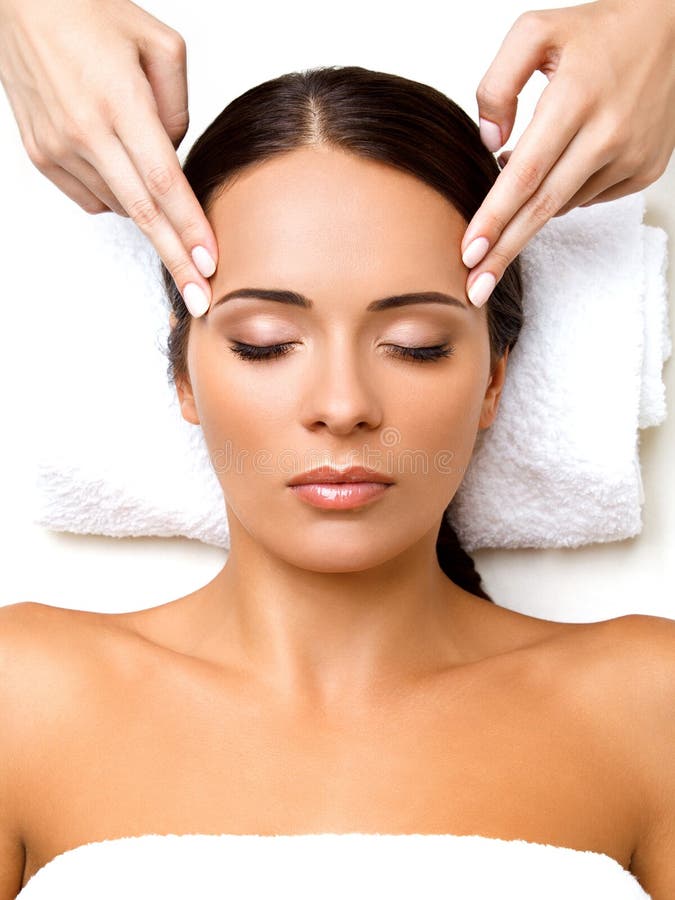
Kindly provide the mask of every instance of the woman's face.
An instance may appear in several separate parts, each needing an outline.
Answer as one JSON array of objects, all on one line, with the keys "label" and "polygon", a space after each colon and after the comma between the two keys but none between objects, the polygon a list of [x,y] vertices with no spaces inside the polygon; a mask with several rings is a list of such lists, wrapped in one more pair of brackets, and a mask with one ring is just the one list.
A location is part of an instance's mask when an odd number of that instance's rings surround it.
[{"label": "woman's face", "polygon": [[[465,293],[467,270],[461,260],[460,245],[466,222],[443,196],[408,173],[331,148],[308,146],[247,169],[228,183],[207,214],[219,245],[219,265],[211,280],[213,301],[207,315],[191,321],[188,348],[189,381],[176,385],[184,419],[200,425],[226,500],[233,550],[240,527],[271,553],[299,567],[319,572],[359,571],[390,560],[424,538],[435,542],[441,516],[461,483],[479,430],[490,425],[497,411],[507,353],[491,373],[486,308],[473,308]],[[365,465],[385,473],[394,481],[377,499],[354,509],[323,509],[307,504],[287,485],[292,476],[325,463],[332,466]],[[424,302],[368,310],[375,301],[422,291],[457,297],[459,304]],[[256,297],[219,298],[243,288],[293,292],[307,298],[310,308]],[[231,348],[241,345],[285,344],[286,354],[265,360],[244,359]],[[453,351],[424,362],[396,355],[396,348],[440,347]]]}]

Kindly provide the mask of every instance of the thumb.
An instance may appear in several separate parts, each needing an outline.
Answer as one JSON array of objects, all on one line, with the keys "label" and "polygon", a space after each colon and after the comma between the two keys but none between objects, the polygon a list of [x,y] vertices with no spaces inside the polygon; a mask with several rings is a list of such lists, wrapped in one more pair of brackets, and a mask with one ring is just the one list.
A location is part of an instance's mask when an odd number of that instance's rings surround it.
[{"label": "thumb", "polygon": [[546,11],[529,11],[519,16],[505,37],[494,59],[479,84],[476,94],[479,112],[481,140],[490,151],[495,153],[508,141],[515,123],[518,95],[533,73],[549,63],[550,37]]}]

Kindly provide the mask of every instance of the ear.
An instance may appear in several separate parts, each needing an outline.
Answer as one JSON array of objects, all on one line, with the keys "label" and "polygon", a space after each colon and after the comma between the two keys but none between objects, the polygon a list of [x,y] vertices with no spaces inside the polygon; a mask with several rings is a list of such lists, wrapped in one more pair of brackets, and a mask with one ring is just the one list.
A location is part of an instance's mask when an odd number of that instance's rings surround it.
[{"label": "ear", "polygon": [[[185,420],[192,424],[199,425],[200,422],[193,391],[189,377],[176,379],[175,384],[179,403],[182,415]],[[177,319],[172,311],[169,317],[169,323],[172,330],[176,327]]]},{"label": "ear", "polygon": [[175,384],[182,415],[185,420],[190,423],[195,425],[199,425],[200,421],[192,387],[188,378],[176,380]]},{"label": "ear", "polygon": [[496,416],[498,409],[505,378],[509,348],[507,347],[504,353],[497,363],[492,373],[484,399],[479,424],[479,430],[488,428],[493,422]]}]

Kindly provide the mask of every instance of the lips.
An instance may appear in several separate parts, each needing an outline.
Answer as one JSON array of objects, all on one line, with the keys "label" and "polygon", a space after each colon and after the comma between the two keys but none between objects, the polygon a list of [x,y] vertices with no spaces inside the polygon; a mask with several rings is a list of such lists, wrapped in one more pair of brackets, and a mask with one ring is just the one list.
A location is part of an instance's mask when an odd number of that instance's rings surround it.
[{"label": "lips", "polygon": [[350,483],[313,483],[290,485],[289,489],[302,501],[312,506],[328,510],[350,510],[369,505],[389,491],[393,485],[389,483],[355,481]]},{"label": "lips", "polygon": [[312,484],[349,484],[363,482],[385,484],[393,484],[394,480],[390,477],[375,470],[360,466],[353,466],[342,470],[329,466],[324,466],[310,470],[292,478],[288,483],[289,486]]}]

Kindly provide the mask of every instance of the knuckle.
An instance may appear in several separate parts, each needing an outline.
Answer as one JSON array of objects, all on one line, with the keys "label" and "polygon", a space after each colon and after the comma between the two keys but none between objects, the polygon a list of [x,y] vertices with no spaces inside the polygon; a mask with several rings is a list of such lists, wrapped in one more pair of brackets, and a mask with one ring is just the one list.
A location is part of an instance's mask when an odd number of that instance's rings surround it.
[{"label": "knuckle", "polygon": [[484,221],[484,225],[481,229],[481,233],[489,237],[493,236],[497,237],[502,234],[510,219],[507,215],[503,215],[491,209],[486,212]]},{"label": "knuckle", "polygon": [[[501,276],[513,259],[512,255],[508,253],[505,249],[497,245],[490,254],[490,271],[495,272],[495,268],[497,268],[499,276]],[[497,262],[497,266],[492,263]]]},{"label": "knuckle", "polygon": [[533,36],[539,33],[542,29],[544,17],[541,10],[529,10],[520,14],[514,23],[513,28],[525,35],[533,34]]},{"label": "knuckle", "polygon": [[143,231],[150,230],[157,221],[160,215],[160,211],[151,198],[143,198],[133,202],[130,207],[129,214],[138,227]]},{"label": "knuckle", "polygon": [[155,196],[164,196],[171,190],[175,183],[175,175],[167,165],[159,165],[149,170],[146,175],[146,181],[149,188]]},{"label": "knuckle", "polygon": [[486,75],[479,84],[475,94],[476,99],[480,106],[487,108],[493,108],[502,106],[507,98],[507,94],[502,90]]},{"label": "knuckle", "polygon": [[69,119],[64,124],[62,128],[62,134],[66,141],[73,147],[78,148],[88,145],[90,137],[95,129],[95,124],[84,119]]},{"label": "knuckle", "polygon": [[190,122],[189,111],[186,109],[166,116],[164,120],[165,126],[170,136],[182,138],[188,130]]},{"label": "knuckle", "polygon": [[623,166],[624,178],[630,178],[641,188],[645,188],[658,179],[664,172],[667,166],[667,159],[664,163],[658,152],[654,150],[649,151],[641,147],[625,154],[625,161]]},{"label": "knuckle", "polygon": [[633,182],[638,190],[644,190],[659,178],[662,173],[657,165],[653,163],[649,164],[645,163],[640,167],[634,169]]},{"label": "knuckle", "polygon": [[168,57],[180,63],[186,60],[187,53],[186,42],[179,32],[168,27],[162,31],[160,40],[163,51]]},{"label": "knuckle", "polygon": [[622,150],[625,144],[626,136],[623,121],[615,117],[605,119],[602,131],[602,141],[606,151],[613,159]]},{"label": "knuckle", "polygon": [[64,159],[66,154],[66,143],[62,136],[52,129],[43,134],[27,136],[24,144],[30,158],[35,164],[45,168],[52,166],[58,161]]},{"label": "knuckle", "polygon": [[645,176],[648,180],[647,185],[648,185],[659,179],[666,171],[668,167],[668,158],[662,159],[657,159],[646,166],[646,171]]},{"label": "knuckle", "polygon": [[67,144],[64,136],[53,134],[42,140],[42,150],[51,164],[57,163],[66,159],[67,153]]},{"label": "knuckle", "polygon": [[536,163],[527,161],[519,162],[514,167],[510,160],[511,172],[516,181],[518,188],[529,196],[534,193],[541,180],[541,173],[539,168]]},{"label": "knuckle", "polygon": [[535,222],[539,224],[547,222],[560,209],[560,202],[549,190],[540,190],[532,199],[529,210],[530,216]]},{"label": "knuckle", "polygon": [[633,178],[637,181],[647,177],[650,170],[651,166],[643,151],[630,151],[626,152],[621,161],[621,169],[624,173],[624,178]]},{"label": "knuckle", "polygon": [[41,148],[31,139],[23,142],[29,158],[35,167],[43,173],[53,167],[52,159],[48,156],[46,152]]},{"label": "knuckle", "polygon": [[185,256],[178,260],[171,260],[167,263],[167,267],[177,285],[191,280],[195,280],[193,272],[194,267],[190,260]]}]

